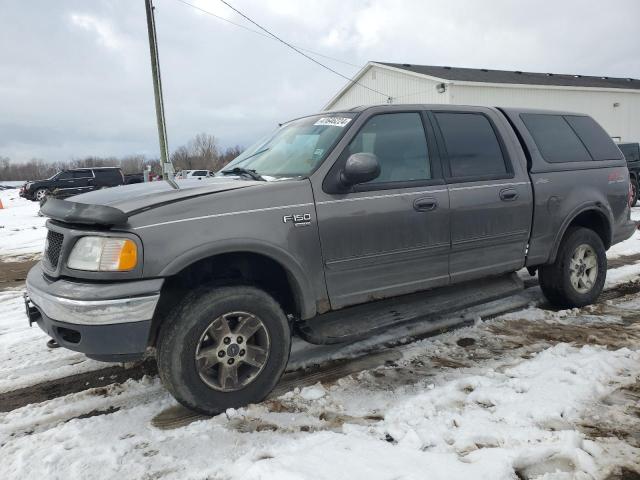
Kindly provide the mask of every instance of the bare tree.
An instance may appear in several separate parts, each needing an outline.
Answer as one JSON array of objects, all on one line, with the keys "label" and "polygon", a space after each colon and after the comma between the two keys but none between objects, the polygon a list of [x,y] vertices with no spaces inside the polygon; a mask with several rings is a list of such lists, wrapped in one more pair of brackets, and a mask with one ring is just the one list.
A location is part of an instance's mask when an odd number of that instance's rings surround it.
[{"label": "bare tree", "polygon": [[[33,180],[48,178],[61,170],[72,168],[107,166],[120,166],[125,174],[142,172],[147,166],[151,166],[152,172],[156,174],[161,174],[161,166],[158,158],[148,158],[143,155],[129,155],[121,158],[111,157],[90,156],[79,158],[75,157],[65,162],[47,162],[42,159],[32,159],[26,162],[12,163],[9,158],[0,156],[0,180],[10,181]],[[242,148],[238,146],[221,149],[215,136],[205,133],[199,133],[184,145],[175,149],[171,156],[172,161],[176,170],[189,169],[200,169],[216,171],[221,169],[234,158],[241,153]]]}]

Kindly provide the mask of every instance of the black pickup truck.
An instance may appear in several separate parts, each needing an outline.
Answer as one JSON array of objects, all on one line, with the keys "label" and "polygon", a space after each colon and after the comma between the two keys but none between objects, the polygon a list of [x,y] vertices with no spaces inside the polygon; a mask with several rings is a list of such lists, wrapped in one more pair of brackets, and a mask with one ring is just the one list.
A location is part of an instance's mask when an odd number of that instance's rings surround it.
[{"label": "black pickup truck", "polygon": [[607,268],[606,249],[632,235],[629,170],[621,152],[594,119],[578,113],[446,105],[382,105],[314,115],[287,122],[266,139],[245,151],[208,182],[186,182],[178,191],[163,181],[90,192],[67,200],[47,200],[42,209],[49,230],[43,260],[28,272],[26,302],[28,316],[62,346],[101,360],[131,360],[155,354],[162,383],[183,405],[211,414],[263,399],[278,382],[288,361],[293,332],[314,343],[354,342],[406,322],[419,321],[438,330],[443,314],[523,288],[515,272],[525,267],[537,275],[547,300],[561,307],[580,307],[596,300],[604,285]]},{"label": "black pickup truck", "polygon": [[65,198],[70,196],[88,192],[99,189],[121,185],[125,184],[125,178],[120,167],[94,167],[92,168],[80,168],[60,171],[48,179],[44,180],[30,181],[24,184],[20,190],[19,195],[28,199],[41,202],[47,196],[52,195],[57,198]]},{"label": "black pickup truck", "polygon": [[640,144],[636,142],[634,143],[624,143],[619,143],[618,146],[624,155],[625,157],[630,174],[631,184],[633,192],[632,206],[636,206],[639,192],[640,170]]}]

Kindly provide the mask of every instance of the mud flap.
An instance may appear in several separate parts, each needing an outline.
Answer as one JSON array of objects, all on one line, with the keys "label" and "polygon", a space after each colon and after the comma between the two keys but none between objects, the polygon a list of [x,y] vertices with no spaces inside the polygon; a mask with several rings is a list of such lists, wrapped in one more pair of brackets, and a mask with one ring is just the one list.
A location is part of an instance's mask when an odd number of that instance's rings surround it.
[{"label": "mud flap", "polygon": [[[354,342],[383,333],[391,328],[416,322],[426,322],[433,325],[434,330],[455,325],[457,317],[452,313],[471,307],[507,297],[523,290],[524,284],[515,272],[507,275],[479,280],[374,302],[347,308],[321,315],[305,321],[300,321],[296,326],[299,334],[306,342],[323,345]],[[464,317],[459,317],[458,322],[464,321]]]}]

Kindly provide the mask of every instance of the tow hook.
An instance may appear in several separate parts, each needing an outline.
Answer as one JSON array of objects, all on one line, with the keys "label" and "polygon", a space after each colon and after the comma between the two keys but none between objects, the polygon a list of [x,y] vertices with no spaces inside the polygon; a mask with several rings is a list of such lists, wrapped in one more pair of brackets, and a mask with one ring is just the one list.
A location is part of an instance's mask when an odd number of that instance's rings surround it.
[{"label": "tow hook", "polygon": [[23,296],[25,304],[25,309],[29,324],[30,328],[33,322],[37,323],[40,316],[40,313],[33,303],[31,301],[27,293],[24,291]]}]

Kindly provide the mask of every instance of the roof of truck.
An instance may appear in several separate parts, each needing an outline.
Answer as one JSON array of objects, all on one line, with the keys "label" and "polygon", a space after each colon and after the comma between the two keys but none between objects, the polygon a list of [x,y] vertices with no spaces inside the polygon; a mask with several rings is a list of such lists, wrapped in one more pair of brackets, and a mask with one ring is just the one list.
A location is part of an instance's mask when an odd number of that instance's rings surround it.
[{"label": "roof of truck", "polygon": [[70,168],[66,170],[94,170],[113,169],[121,169],[121,167],[113,166],[97,166],[93,167],[84,167]]},{"label": "roof of truck", "polygon": [[485,83],[524,84],[551,86],[565,86],[599,88],[640,89],[640,80],[628,77],[590,76],[586,75],[531,72],[488,69],[466,68],[443,66],[418,65],[403,63],[371,62],[376,64],[408,71],[445,80]]}]

